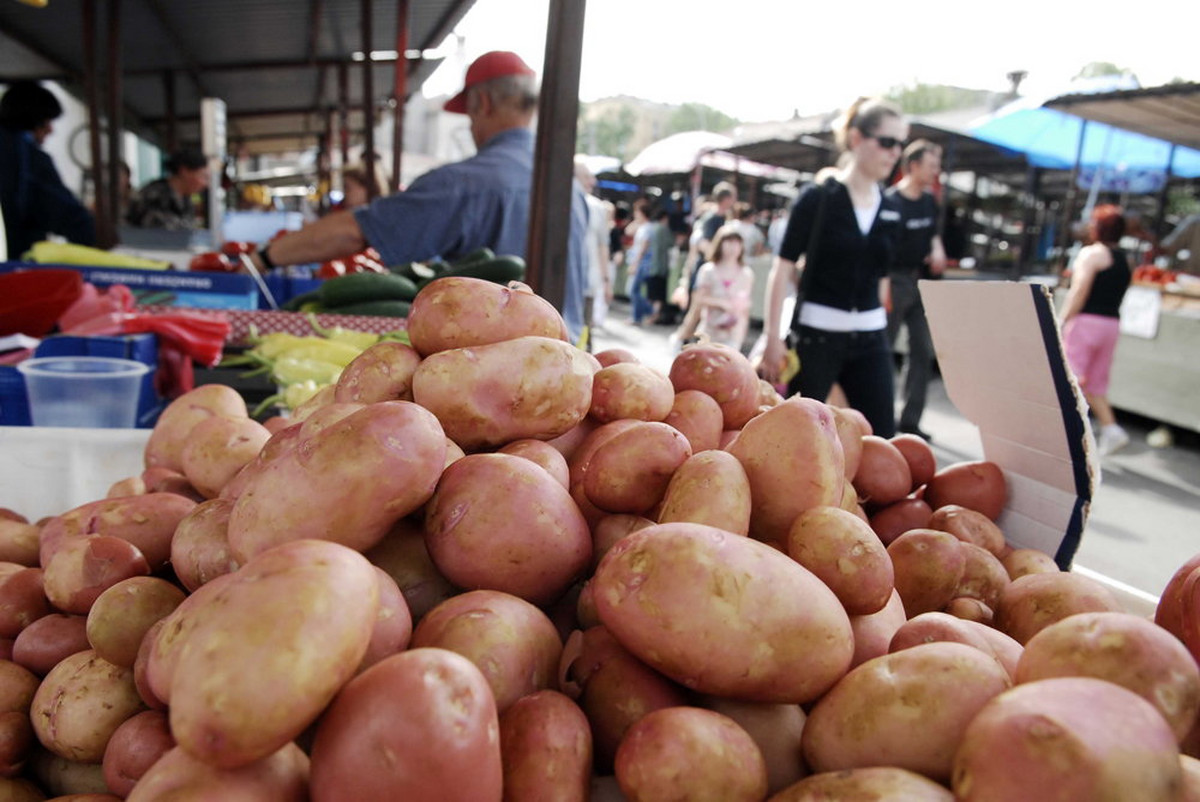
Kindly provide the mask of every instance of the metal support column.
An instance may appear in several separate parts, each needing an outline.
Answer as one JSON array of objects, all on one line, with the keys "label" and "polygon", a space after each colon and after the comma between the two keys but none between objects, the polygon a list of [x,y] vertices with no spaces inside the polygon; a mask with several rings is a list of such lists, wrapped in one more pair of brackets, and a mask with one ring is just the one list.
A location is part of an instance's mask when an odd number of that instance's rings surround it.
[{"label": "metal support column", "polygon": [[82,30],[83,72],[88,111],[89,146],[91,166],[90,171],[93,193],[93,204],[98,244],[107,248],[104,238],[105,233],[112,230],[108,195],[103,167],[103,152],[101,136],[103,121],[100,111],[100,78],[98,74],[98,57],[96,45],[96,0],[84,0],[82,8]]},{"label": "metal support column", "polygon": [[[374,138],[375,115],[373,85],[372,28],[373,4],[372,0],[361,0],[361,25],[362,49],[364,54],[363,71],[363,95],[362,102],[364,118],[364,151],[363,162],[368,176],[374,176],[376,156]],[[373,199],[378,193],[373,181],[368,181],[368,198]]]},{"label": "metal support column", "polygon": [[397,0],[396,50],[398,54],[394,69],[393,110],[393,135],[392,142],[393,160],[390,183],[388,190],[392,193],[398,192],[401,184],[402,156],[404,144],[404,120],[408,88],[407,81],[409,60],[406,55],[409,41],[409,0]]},{"label": "metal support column", "polygon": [[578,111],[578,91],[586,0],[551,0],[540,99],[527,251],[527,282],[533,290],[562,310],[565,298],[567,259],[574,171],[573,165]]},{"label": "metal support column", "polygon": [[122,65],[120,36],[121,24],[121,0],[108,0],[107,39],[107,59],[106,72],[108,88],[107,102],[108,144],[107,181],[109,217],[108,228],[102,237],[98,235],[98,240],[105,243],[102,247],[111,247],[118,243],[117,228],[122,210],[120,201],[121,189],[121,165],[123,161],[122,76]]}]

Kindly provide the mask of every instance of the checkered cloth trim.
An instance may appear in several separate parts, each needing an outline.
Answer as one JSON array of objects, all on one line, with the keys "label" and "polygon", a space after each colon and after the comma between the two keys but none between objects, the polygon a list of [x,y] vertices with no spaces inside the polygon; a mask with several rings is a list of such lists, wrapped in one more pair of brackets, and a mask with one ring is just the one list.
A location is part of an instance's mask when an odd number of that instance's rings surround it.
[{"label": "checkered cloth trim", "polygon": [[[264,310],[213,310],[188,308],[186,312],[202,315],[209,315],[226,319],[231,323],[231,329],[226,341],[227,345],[236,346],[249,345],[249,338],[252,324],[259,334],[264,334],[283,331],[300,336],[314,334],[306,313]],[[339,326],[346,329],[380,334],[405,329],[407,321],[403,318],[378,316],[361,316],[326,314],[317,314],[316,321],[324,329]],[[180,307],[164,306],[138,306],[138,312],[148,312],[153,314],[176,313],[183,311]]]}]

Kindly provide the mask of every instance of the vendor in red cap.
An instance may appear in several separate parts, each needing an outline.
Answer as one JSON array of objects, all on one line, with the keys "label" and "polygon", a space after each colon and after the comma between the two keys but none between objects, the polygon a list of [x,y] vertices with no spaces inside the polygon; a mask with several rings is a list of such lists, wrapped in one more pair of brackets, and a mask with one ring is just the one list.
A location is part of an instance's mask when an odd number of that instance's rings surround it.
[{"label": "vendor in red cap", "polygon": [[[468,67],[464,88],[444,105],[447,111],[467,114],[477,153],[468,159],[439,167],[417,178],[406,191],[381,198],[355,210],[335,212],[296,232],[279,237],[257,253],[261,268],[315,262],[357,252],[369,244],[379,251],[387,265],[440,257],[448,261],[485,245],[497,253],[525,256],[530,214],[534,145],[531,124],[537,107],[538,87],[533,70],[515,53],[495,50],[479,57]],[[586,200],[577,184],[572,203],[563,317],[574,340],[582,329],[585,276],[583,252],[587,221]]]}]

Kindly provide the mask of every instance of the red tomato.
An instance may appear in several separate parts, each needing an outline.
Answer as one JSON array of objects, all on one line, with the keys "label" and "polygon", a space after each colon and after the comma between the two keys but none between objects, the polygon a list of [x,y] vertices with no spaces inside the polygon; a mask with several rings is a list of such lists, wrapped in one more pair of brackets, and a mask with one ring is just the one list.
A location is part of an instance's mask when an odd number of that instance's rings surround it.
[{"label": "red tomato", "polygon": [[221,252],[232,259],[235,259],[242,254],[249,254],[256,250],[256,246],[254,243],[242,241],[225,241],[221,247]]},{"label": "red tomato", "polygon": [[324,262],[316,272],[316,277],[322,279],[334,278],[345,275],[349,272],[346,261],[341,259],[335,259]]},{"label": "red tomato", "polygon": [[214,272],[236,272],[236,268],[225,254],[217,252],[205,252],[196,255],[189,261],[189,271]]}]

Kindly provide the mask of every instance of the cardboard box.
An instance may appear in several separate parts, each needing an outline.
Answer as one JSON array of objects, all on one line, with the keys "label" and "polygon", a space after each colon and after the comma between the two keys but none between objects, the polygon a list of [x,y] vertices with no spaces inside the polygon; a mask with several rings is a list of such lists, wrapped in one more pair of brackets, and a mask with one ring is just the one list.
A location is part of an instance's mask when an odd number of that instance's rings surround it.
[{"label": "cardboard box", "polygon": [[121,283],[130,288],[139,304],[210,309],[229,309],[256,310],[259,305],[259,289],[249,275],[165,270],[149,270],[71,265],[50,265],[11,262],[0,265],[0,271],[50,269],[70,269],[79,271],[85,281],[102,288]]},{"label": "cardboard box", "polygon": [[1067,571],[1081,540],[1100,471],[1082,393],[1066,363],[1050,288],[1041,285],[1011,282],[925,280],[919,284],[946,392],[960,413],[980,429],[984,458],[1001,466],[1010,490],[1008,504],[998,523],[1013,546],[1035,548],[1054,556],[1060,567]]}]

